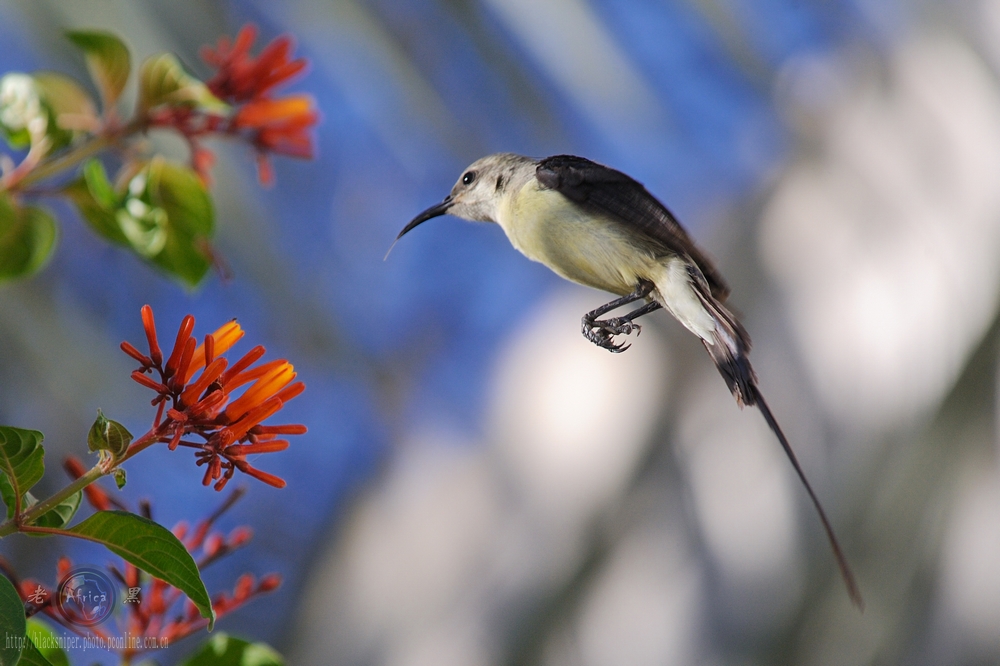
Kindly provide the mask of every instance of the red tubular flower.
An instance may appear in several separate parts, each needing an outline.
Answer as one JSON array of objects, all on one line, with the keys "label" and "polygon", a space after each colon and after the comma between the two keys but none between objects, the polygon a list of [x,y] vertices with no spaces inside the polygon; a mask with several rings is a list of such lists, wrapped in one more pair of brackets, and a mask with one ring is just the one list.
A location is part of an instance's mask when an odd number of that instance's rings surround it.
[{"label": "red tubular flower", "polygon": [[267,453],[282,451],[288,448],[289,444],[288,440],[278,440],[277,439],[243,445],[236,444],[226,447],[225,454],[234,456],[239,455],[245,456],[254,454]]},{"label": "red tubular flower", "polygon": [[146,304],[141,310],[142,320],[150,351],[150,357],[154,364],[159,364],[162,360],[162,354],[158,343],[152,309]]},{"label": "red tubular flower", "polygon": [[147,127],[169,128],[180,134],[189,146],[191,167],[206,185],[210,183],[215,156],[201,141],[208,136],[234,136],[246,141],[255,150],[260,180],[265,186],[274,180],[270,156],[275,154],[307,159],[315,154],[312,131],[320,119],[313,98],[307,95],[276,96],[276,90],[296,78],[308,68],[308,60],[294,57],[295,44],[290,36],[282,35],[265,45],[255,57],[250,51],[257,37],[257,28],[250,23],[242,27],[234,40],[221,36],[214,47],[206,46],[201,49],[202,59],[216,71],[204,85],[215,97],[228,104],[229,108],[216,102],[193,105],[188,102],[178,104],[160,103],[147,110],[144,120]]},{"label": "red tubular flower", "polygon": [[227,541],[227,547],[230,549],[235,549],[241,547],[250,541],[253,535],[253,531],[248,527],[243,526],[234,529],[229,535]]},{"label": "red tubular flower", "polygon": [[193,334],[194,318],[189,315],[182,320],[174,345],[165,363],[158,347],[151,307],[144,306],[143,321],[150,349],[148,357],[126,342],[121,348],[142,366],[131,374],[136,382],[158,393],[152,403],[158,405],[154,426],[159,436],[157,441],[167,443],[170,451],[180,446],[196,449],[196,465],[206,465],[202,483],[221,491],[238,470],[277,488],[285,487],[285,480],[254,468],[247,460],[247,456],[282,451],[288,447],[288,441],[274,436],[305,434],[306,426],[295,424],[265,426],[261,424],[304,390],[304,383],[295,381],[294,366],[282,359],[254,366],[265,354],[263,346],[256,346],[231,366],[224,356],[245,333],[234,319],[204,338],[206,342],[198,347]]},{"label": "red tubular flower", "polygon": [[175,374],[180,363],[187,340],[191,335],[195,322],[194,317],[190,315],[186,315],[183,319],[178,332],[172,352],[167,362],[165,369],[165,376],[170,377]]},{"label": "red tubular flower", "polygon": [[294,44],[290,36],[280,36],[264,47],[256,58],[250,55],[250,49],[257,36],[256,26],[247,23],[232,42],[226,37],[220,38],[215,48],[205,47],[200,54],[207,63],[217,68],[217,72],[206,84],[211,92],[221,99],[238,107],[227,129],[229,133],[244,135],[257,152],[259,179],[264,185],[273,183],[273,170],[268,155],[277,154],[306,159],[312,158],[315,152],[312,131],[319,119],[312,96],[300,94],[279,98],[273,96],[274,90],[294,78],[306,69],[308,61],[302,58],[293,59]]},{"label": "red tubular flower", "polygon": [[203,548],[204,554],[209,558],[213,557],[219,553],[220,549],[224,547],[225,543],[225,539],[221,533],[213,533],[207,538]]},{"label": "red tubular flower", "polygon": [[267,592],[275,589],[281,585],[282,580],[280,575],[276,574],[270,574],[263,577],[260,582],[257,589],[258,592]]},{"label": "red tubular flower", "polygon": [[250,49],[257,36],[257,28],[252,24],[246,24],[240,29],[234,42],[225,36],[220,37],[215,48],[203,47],[200,55],[205,62],[217,68],[217,72],[206,84],[211,92],[222,100],[232,103],[241,103],[263,96],[279,85],[287,82],[305,70],[309,63],[304,59],[291,59],[294,43],[290,36],[284,35],[277,38],[267,45],[255,59],[250,54]]},{"label": "red tubular flower", "polygon": [[153,365],[152,359],[138,351],[134,346],[127,342],[122,342],[120,346],[123,352],[124,352],[139,362],[145,367],[149,367]]},{"label": "red tubular flower", "polygon": [[234,591],[233,597],[234,601],[245,602],[256,587],[256,581],[254,575],[246,573],[242,575],[237,581]]}]

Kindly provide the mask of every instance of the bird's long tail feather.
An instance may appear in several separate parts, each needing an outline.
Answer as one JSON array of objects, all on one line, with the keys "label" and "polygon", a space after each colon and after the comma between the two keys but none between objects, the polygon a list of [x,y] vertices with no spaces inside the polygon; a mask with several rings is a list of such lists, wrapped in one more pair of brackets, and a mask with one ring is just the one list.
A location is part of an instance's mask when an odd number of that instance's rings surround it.
[{"label": "bird's long tail feather", "polygon": [[842,551],[832,527],[818,498],[812,488],[791,446],[759,390],[754,385],[753,390],[755,397],[754,403],[760,411],[768,425],[777,438],[803,484],[819,516],[831,546],[837,564],[851,600],[862,612],[864,608],[864,601],[852,571]]},{"label": "bird's long tail feather", "polygon": [[818,514],[828,538],[837,564],[851,600],[859,609],[863,610],[864,602],[854,576],[842,551],[833,529],[819,500],[812,488],[791,446],[757,386],[757,379],[748,358],[751,340],[737,319],[701,285],[695,282],[695,290],[704,306],[712,315],[716,324],[712,342],[703,339],[704,345],[740,406],[757,406],[768,425],[778,440],[803,484]]}]

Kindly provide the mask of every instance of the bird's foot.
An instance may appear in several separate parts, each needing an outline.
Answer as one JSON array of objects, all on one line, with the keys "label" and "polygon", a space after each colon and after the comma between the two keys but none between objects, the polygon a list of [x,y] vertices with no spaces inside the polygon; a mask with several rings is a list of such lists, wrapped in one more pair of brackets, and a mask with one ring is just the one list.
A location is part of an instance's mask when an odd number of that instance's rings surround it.
[{"label": "bird's foot", "polygon": [[585,316],[582,320],[582,333],[590,341],[596,345],[606,349],[613,353],[620,353],[628,349],[631,345],[625,343],[617,344],[613,341],[615,335],[628,335],[634,332],[638,335],[641,331],[641,326],[624,317],[618,317],[605,320],[591,319]]}]

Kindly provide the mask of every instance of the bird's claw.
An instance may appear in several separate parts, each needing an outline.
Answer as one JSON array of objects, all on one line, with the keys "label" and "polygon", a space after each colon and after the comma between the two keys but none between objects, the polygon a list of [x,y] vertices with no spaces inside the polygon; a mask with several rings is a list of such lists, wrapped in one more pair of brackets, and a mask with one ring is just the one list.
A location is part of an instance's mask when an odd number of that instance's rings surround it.
[{"label": "bird's claw", "polygon": [[628,349],[631,345],[626,343],[616,344],[613,339],[615,335],[628,335],[634,332],[638,335],[641,331],[641,326],[624,318],[615,318],[604,320],[592,320],[585,317],[582,321],[582,333],[590,341],[596,345],[606,349],[613,353],[620,353]]}]

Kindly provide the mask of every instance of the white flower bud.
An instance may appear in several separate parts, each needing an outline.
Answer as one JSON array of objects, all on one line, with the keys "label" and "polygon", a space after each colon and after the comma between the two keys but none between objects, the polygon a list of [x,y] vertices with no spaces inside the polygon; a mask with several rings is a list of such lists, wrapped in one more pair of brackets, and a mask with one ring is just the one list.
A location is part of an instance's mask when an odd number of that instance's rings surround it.
[{"label": "white flower bud", "polygon": [[48,127],[48,117],[42,105],[38,90],[32,77],[21,73],[9,73],[0,80],[0,123],[10,131],[15,132],[26,129],[33,140],[44,135]]}]

